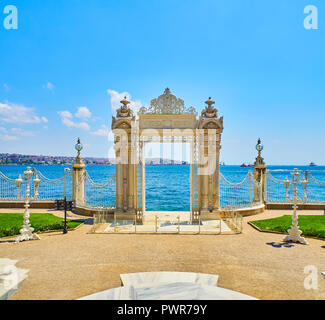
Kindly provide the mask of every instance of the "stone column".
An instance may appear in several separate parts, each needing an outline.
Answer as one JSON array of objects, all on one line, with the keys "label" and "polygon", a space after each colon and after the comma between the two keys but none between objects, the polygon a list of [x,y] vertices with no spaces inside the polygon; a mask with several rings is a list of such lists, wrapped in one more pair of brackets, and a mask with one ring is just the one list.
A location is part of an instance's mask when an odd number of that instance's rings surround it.
[{"label": "stone column", "polygon": [[[216,146],[216,170],[214,176],[214,188],[213,186],[214,192],[214,199],[213,210],[219,210],[220,208],[220,185],[219,181],[220,177],[219,172],[220,172],[220,168],[219,164],[220,160],[220,152],[221,146],[218,144]],[[216,142],[217,144],[218,142],[218,141]],[[218,140],[218,135],[217,138]]]},{"label": "stone column", "polygon": [[264,203],[265,199],[264,198],[266,187],[266,166],[264,162],[264,160],[261,155],[262,149],[263,151],[263,146],[260,139],[259,138],[256,147],[257,152],[258,150],[258,155],[256,158],[254,165],[254,197],[253,201],[256,203]]},{"label": "stone column", "polygon": [[209,157],[208,151],[209,153],[208,146],[208,136],[206,130],[202,130],[204,131],[201,134],[200,145],[201,143],[200,150],[200,170],[199,174],[201,179],[201,213],[205,213],[209,211],[209,171],[208,173],[209,167],[209,160],[208,155]]},{"label": "stone column", "polygon": [[142,179],[141,185],[142,191],[141,189],[142,199],[142,210],[144,214],[146,206],[145,191],[145,143],[143,142],[141,142],[141,161]]},{"label": "stone column", "polygon": [[136,171],[135,161],[132,160],[133,156],[133,150],[134,148],[132,138],[133,131],[136,120],[130,107],[128,106],[130,103],[125,96],[121,103],[121,107],[116,112],[116,117],[112,117],[112,129],[114,133],[115,139],[116,172],[116,212],[120,214],[129,213],[135,214],[135,169]]},{"label": "stone column", "polygon": [[205,102],[207,106],[202,112],[198,124],[198,131],[203,133],[203,150],[201,147],[200,157],[205,159],[205,164],[200,166],[201,171],[200,176],[201,196],[201,214],[213,212],[220,208],[219,179],[219,159],[221,134],[223,130],[223,117],[219,118],[217,109],[213,107],[215,102],[210,98]]},{"label": "stone column", "polygon": [[128,195],[128,211],[131,213],[135,213],[135,167],[136,169],[135,162],[135,152],[134,139],[131,132],[131,134],[129,134],[129,140],[128,157],[129,161],[128,168],[128,173],[129,177],[128,178],[129,182]]},{"label": "stone column", "polygon": [[114,145],[115,150],[115,154],[116,164],[115,162],[116,168],[116,209],[118,210],[122,210],[123,208],[123,192],[122,183],[123,179],[122,172],[121,155],[120,144],[121,137],[119,136],[115,136],[115,147]]},{"label": "stone column", "polygon": [[78,154],[76,158],[72,167],[72,198],[75,202],[78,205],[84,205],[86,200],[85,195],[85,165],[81,156],[80,153],[83,147],[80,141],[80,139],[78,139],[78,141],[75,147],[75,148],[78,152]]}]

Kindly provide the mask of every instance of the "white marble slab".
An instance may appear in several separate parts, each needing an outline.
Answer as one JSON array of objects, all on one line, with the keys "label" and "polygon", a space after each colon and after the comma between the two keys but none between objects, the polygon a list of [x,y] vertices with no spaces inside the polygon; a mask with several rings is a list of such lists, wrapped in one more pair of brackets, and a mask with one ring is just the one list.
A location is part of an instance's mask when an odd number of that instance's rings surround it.
[{"label": "white marble slab", "polygon": [[134,287],[130,286],[123,286],[125,287],[120,287],[107,290],[96,293],[79,299],[77,300],[137,300],[137,295]]},{"label": "white marble slab", "polygon": [[250,296],[246,295],[230,290],[214,286],[198,284],[199,283],[168,283],[170,284],[153,285],[149,287],[137,287],[136,290],[138,300],[258,300]]},{"label": "white marble slab", "polygon": [[137,273],[121,274],[120,276],[123,286],[141,286],[153,284],[161,284],[182,282],[183,283],[192,283],[209,285],[213,286],[217,286],[218,279],[218,275],[212,274],[195,273],[187,272],[175,272],[162,271],[158,272],[145,272]]},{"label": "white marble slab", "polygon": [[14,267],[18,261],[19,260],[13,260],[6,258],[0,258],[0,275],[7,273],[9,268],[10,269],[13,265]]},{"label": "white marble slab", "polygon": [[198,284],[199,283],[169,283],[167,284],[160,284],[148,286],[138,287],[129,286],[116,288],[100,292],[84,297],[78,300],[258,300],[255,298],[238,292],[214,286]]},{"label": "white marble slab", "polygon": [[10,296],[14,294],[21,286],[24,281],[27,277],[28,270],[16,268],[15,264],[17,263],[17,260],[13,260],[5,258],[0,258],[0,300],[6,300],[10,298]]}]

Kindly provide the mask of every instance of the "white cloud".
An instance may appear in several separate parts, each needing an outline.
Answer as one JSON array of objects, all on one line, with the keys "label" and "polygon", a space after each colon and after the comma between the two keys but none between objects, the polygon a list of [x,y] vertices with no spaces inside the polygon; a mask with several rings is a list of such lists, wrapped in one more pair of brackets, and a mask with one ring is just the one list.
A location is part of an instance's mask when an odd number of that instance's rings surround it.
[{"label": "white cloud", "polygon": [[0,139],[4,141],[14,141],[19,140],[19,137],[15,136],[7,135],[0,135]]},{"label": "white cloud", "polygon": [[93,135],[108,137],[109,133],[109,129],[106,125],[102,125],[101,128],[100,128],[96,131],[92,132]]},{"label": "white cloud", "polygon": [[140,100],[134,101],[131,100],[131,95],[127,92],[118,93],[117,91],[110,89],[107,90],[107,91],[110,96],[110,102],[111,106],[112,114],[115,115],[117,109],[119,109],[121,105],[120,101],[124,99],[125,95],[130,102],[129,106],[131,107],[134,112],[135,116],[136,115],[140,107],[144,106],[143,105]]},{"label": "white cloud", "polygon": [[42,118],[41,116],[41,120],[45,123],[48,123],[48,119],[47,118],[43,116]]},{"label": "white cloud", "polygon": [[77,113],[75,115],[76,117],[81,119],[86,120],[92,117],[90,116],[92,115],[88,108],[83,106],[84,107],[79,107]]},{"label": "white cloud", "polygon": [[69,111],[59,111],[58,114],[59,114],[61,118],[71,118],[69,119],[73,118],[73,116]]},{"label": "white cloud", "polygon": [[18,123],[35,124],[44,122],[45,117],[40,117],[36,115],[33,108],[29,108],[22,105],[14,104],[12,103],[7,102],[3,103],[0,103],[0,121],[2,121],[8,123]]},{"label": "white cloud", "polygon": [[7,129],[3,127],[0,127],[0,132],[4,133],[5,134],[0,134],[0,139],[6,141],[13,141],[20,140],[21,137],[28,137],[35,136],[34,132],[28,131],[26,131],[20,128],[15,128]]},{"label": "white cloud", "polygon": [[68,111],[60,111],[58,113],[61,118],[62,123],[66,126],[70,128],[77,128],[88,131],[90,130],[90,126],[85,122],[81,122],[79,123],[72,120],[73,119],[73,115]]},{"label": "white cloud", "polygon": [[85,130],[89,131],[90,130],[90,126],[85,122],[80,122],[82,123],[77,123],[76,122],[75,127]]},{"label": "white cloud", "polygon": [[26,131],[20,128],[13,128],[9,131],[12,133],[19,136],[23,136],[25,137],[32,136],[36,135],[34,133],[30,131]]},{"label": "white cloud", "polygon": [[53,92],[55,87],[54,84],[50,83],[52,82],[47,82],[47,84],[42,87],[45,88],[52,92]]}]

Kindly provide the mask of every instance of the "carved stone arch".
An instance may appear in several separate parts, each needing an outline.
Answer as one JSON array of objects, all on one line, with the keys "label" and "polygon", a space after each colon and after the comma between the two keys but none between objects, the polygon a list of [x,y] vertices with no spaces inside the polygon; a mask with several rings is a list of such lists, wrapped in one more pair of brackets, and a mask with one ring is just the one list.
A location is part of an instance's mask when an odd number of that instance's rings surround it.
[{"label": "carved stone arch", "polygon": [[118,127],[122,129],[130,129],[131,128],[131,124],[128,122],[122,122],[118,124]]},{"label": "carved stone arch", "polygon": [[206,123],[203,125],[204,130],[205,129],[219,129],[219,128],[218,124],[214,121],[210,121]]},{"label": "carved stone arch", "polygon": [[162,95],[151,101],[150,107],[141,107],[136,118],[129,106],[130,102],[125,98],[121,102],[122,106],[116,111],[116,117],[112,117],[112,128],[114,132],[116,159],[127,159],[116,163],[116,213],[126,215],[136,216],[137,220],[141,222],[145,208],[145,142],[157,141],[161,143],[178,141],[190,143],[191,153],[190,185],[191,193],[191,203],[192,221],[198,220],[199,215],[208,215],[212,212],[218,212],[220,206],[219,183],[219,156],[221,136],[223,129],[223,119],[218,117],[218,111],[214,106],[214,101],[210,98],[206,101],[206,105],[198,120],[196,111],[194,107],[185,107],[184,101],[178,98],[167,88]]}]

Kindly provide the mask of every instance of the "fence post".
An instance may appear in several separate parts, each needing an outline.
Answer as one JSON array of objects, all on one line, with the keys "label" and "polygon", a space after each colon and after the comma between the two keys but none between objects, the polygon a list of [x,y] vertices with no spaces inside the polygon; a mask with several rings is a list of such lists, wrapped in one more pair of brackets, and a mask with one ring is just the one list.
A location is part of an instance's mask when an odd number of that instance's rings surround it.
[{"label": "fence post", "polygon": [[259,138],[256,147],[257,152],[258,150],[258,154],[255,160],[254,167],[254,198],[253,202],[262,204],[265,200],[264,195],[265,190],[266,174],[266,166],[264,160],[264,159],[261,155],[262,149],[263,151],[263,146],[260,139]]},{"label": "fence post", "polygon": [[78,143],[76,144],[75,148],[78,152],[77,156],[75,159],[72,169],[72,198],[75,202],[77,204],[81,204],[82,206],[85,202],[85,165],[80,153],[83,147],[81,143],[80,144],[80,139],[78,139]]}]

